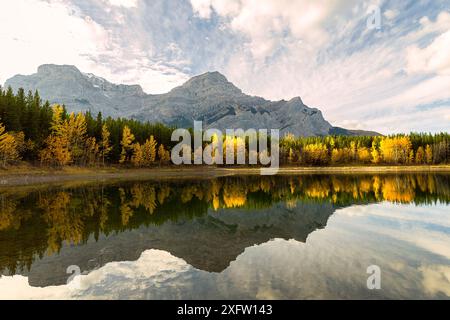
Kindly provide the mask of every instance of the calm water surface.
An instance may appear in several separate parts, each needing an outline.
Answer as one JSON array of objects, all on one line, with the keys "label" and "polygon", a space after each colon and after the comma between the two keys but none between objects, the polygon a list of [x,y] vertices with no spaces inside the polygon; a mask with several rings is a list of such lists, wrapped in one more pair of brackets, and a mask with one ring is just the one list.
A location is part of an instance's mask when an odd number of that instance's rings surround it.
[{"label": "calm water surface", "polygon": [[[429,298],[450,299],[450,174],[419,174],[415,175],[346,175],[270,177],[230,177],[198,181],[148,181],[109,183],[93,185],[65,185],[51,188],[35,187],[0,189],[0,298],[103,299],[313,299],[333,298],[384,299],[397,298],[416,299]],[[367,268],[372,265],[380,266],[381,274],[381,290],[367,289]],[[70,274],[66,271],[69,267],[82,273],[67,284]]]}]

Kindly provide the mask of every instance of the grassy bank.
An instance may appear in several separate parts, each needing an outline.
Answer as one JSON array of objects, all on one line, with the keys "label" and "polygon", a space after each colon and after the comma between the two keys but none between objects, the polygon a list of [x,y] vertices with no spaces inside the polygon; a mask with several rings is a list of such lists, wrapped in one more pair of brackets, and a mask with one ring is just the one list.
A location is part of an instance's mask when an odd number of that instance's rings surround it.
[{"label": "grassy bank", "polygon": [[[253,167],[240,167],[224,168],[204,166],[178,167],[177,166],[169,167],[142,168],[142,169],[133,168],[113,167],[91,168],[69,167],[57,169],[28,166],[19,166],[0,169],[0,186],[47,184],[60,183],[74,181],[92,181],[161,179],[165,180],[170,179],[208,179],[216,177],[232,175],[260,175],[260,169]],[[351,166],[329,167],[284,167],[280,168],[278,174],[283,175],[322,174],[376,174],[399,173],[425,173],[429,172],[442,173],[450,173],[450,165],[437,165],[435,166]]]}]

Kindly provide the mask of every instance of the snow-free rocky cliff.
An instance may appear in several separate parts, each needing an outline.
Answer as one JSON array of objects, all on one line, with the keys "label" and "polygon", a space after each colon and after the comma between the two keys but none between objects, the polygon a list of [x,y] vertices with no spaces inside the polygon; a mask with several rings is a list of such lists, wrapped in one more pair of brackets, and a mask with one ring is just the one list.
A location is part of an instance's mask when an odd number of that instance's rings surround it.
[{"label": "snow-free rocky cliff", "polygon": [[237,128],[255,128],[280,129],[282,134],[290,133],[301,136],[315,136],[333,134],[355,135],[364,133],[334,127],[324,119],[320,110],[306,106],[298,96],[288,101],[271,101],[258,97],[246,95],[218,72],[209,72],[192,78],[182,85],[173,89],[169,93],[152,95],[145,93],[139,85],[117,85],[97,76],[80,72],[75,66],[61,65],[43,65],[38,68],[38,72],[31,75],[17,75],[6,81],[5,87],[10,86],[15,90],[22,87],[26,90],[38,90],[42,98],[53,103],[65,104],[69,111],[84,111],[89,110],[94,114],[101,111],[104,116],[124,117],[163,123],[180,127],[193,127],[193,120],[202,120],[207,128],[217,128],[222,130]]}]

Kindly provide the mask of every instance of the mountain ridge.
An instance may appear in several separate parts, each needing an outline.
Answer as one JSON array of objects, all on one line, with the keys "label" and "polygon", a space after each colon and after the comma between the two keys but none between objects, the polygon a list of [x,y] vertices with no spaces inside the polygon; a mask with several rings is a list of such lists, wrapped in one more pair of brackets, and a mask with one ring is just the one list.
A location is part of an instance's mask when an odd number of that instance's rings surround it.
[{"label": "mountain ridge", "polygon": [[280,129],[282,135],[289,133],[299,136],[322,136],[330,134],[345,135],[378,135],[376,132],[351,130],[335,127],[325,120],[320,109],[307,107],[299,96],[288,100],[273,101],[245,94],[218,71],[207,72],[193,77],[180,86],[162,94],[146,94],[140,85],[115,84],[93,74],[81,72],[76,66],[46,64],[38,67],[37,73],[30,75],[16,75],[6,81],[4,86],[10,86],[15,90],[22,88],[26,90],[38,90],[42,98],[52,103],[64,104],[70,112],[90,111],[94,114],[100,112],[105,116],[133,118],[142,121],[158,122],[179,127],[192,127],[193,120],[202,120],[206,128],[229,129]]}]

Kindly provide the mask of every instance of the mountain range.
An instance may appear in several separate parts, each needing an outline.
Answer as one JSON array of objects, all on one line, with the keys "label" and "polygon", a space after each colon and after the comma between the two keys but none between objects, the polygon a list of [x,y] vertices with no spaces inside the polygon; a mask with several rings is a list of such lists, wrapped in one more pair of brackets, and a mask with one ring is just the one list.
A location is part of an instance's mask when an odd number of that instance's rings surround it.
[{"label": "mountain range", "polygon": [[279,129],[282,135],[289,133],[299,136],[322,136],[330,134],[341,135],[380,135],[371,131],[351,130],[332,126],[323,116],[320,110],[306,106],[299,96],[289,100],[270,101],[261,97],[246,95],[219,72],[209,72],[196,76],[165,94],[146,94],[139,85],[114,84],[102,78],[89,73],[83,73],[74,66],[45,64],[39,67],[36,74],[28,75],[17,75],[7,80],[5,86],[11,86],[15,91],[20,88],[39,91],[41,98],[52,103],[64,104],[70,112],[90,111],[94,114],[101,112],[105,116],[133,118],[137,120],[163,123],[169,125],[188,128],[193,126],[193,120],[201,120],[206,128],[216,128],[221,130],[238,128],[247,129]]}]

